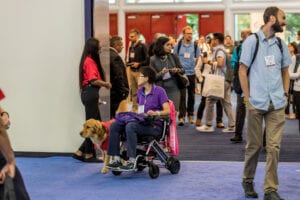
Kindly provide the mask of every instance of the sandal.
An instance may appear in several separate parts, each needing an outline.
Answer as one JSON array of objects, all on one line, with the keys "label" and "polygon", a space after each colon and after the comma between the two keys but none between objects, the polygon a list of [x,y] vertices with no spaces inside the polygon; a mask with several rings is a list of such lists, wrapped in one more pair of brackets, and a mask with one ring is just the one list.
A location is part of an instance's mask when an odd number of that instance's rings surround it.
[{"label": "sandal", "polygon": [[84,157],[82,156],[78,156],[78,155],[74,153],[72,156],[72,158],[73,158],[80,161],[84,161]]}]

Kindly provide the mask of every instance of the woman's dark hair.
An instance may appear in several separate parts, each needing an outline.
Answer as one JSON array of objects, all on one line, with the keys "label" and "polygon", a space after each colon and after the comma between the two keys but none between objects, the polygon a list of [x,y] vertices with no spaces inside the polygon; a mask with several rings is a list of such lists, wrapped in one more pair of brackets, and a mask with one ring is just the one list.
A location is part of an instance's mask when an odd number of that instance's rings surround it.
[{"label": "woman's dark hair", "polygon": [[156,72],[154,68],[152,67],[146,66],[144,66],[140,68],[140,73],[144,75],[146,77],[148,77],[148,82],[151,84],[155,83],[156,79]]},{"label": "woman's dark hair", "polygon": [[82,88],[83,74],[83,68],[84,62],[87,56],[89,56],[94,60],[97,65],[98,70],[103,81],[105,81],[105,76],[103,68],[100,61],[99,50],[99,40],[98,40],[95,38],[91,38],[87,40],[84,47],[80,62],[79,69],[79,82],[80,88]]},{"label": "woman's dark hair", "polygon": [[290,42],[292,43],[288,43],[294,48],[294,53],[297,54],[298,53],[298,49],[297,44],[296,42]]},{"label": "woman's dark hair", "polygon": [[156,40],[154,48],[154,51],[153,51],[155,55],[159,57],[163,56],[167,54],[168,53],[164,51],[164,46],[170,39],[167,37],[163,36],[161,37],[160,37]]}]

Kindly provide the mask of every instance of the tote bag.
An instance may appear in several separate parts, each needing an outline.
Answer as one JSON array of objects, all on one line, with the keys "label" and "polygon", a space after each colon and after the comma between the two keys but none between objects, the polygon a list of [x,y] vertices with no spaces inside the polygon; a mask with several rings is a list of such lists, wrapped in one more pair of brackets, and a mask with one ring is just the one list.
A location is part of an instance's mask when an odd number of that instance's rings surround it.
[{"label": "tote bag", "polygon": [[[208,74],[205,76],[205,80],[202,95],[205,97],[216,99],[223,99],[224,97],[225,78],[215,73],[216,74]],[[214,70],[217,71],[219,70]]]}]

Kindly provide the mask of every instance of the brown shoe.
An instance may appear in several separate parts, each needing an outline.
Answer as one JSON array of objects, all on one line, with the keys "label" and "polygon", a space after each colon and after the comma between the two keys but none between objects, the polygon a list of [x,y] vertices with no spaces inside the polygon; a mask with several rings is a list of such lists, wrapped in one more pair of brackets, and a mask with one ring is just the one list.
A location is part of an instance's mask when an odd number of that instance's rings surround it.
[{"label": "brown shoe", "polygon": [[184,119],[185,118],[179,118],[178,125],[179,126],[183,126],[185,122]]},{"label": "brown shoe", "polygon": [[201,126],[201,119],[197,119],[196,122],[196,126]]},{"label": "brown shoe", "polygon": [[223,123],[224,122],[218,122],[217,124],[217,128],[224,128],[225,127]]},{"label": "brown shoe", "polygon": [[190,124],[194,124],[195,123],[194,118],[194,116],[189,116],[188,119],[189,117],[189,122]]}]

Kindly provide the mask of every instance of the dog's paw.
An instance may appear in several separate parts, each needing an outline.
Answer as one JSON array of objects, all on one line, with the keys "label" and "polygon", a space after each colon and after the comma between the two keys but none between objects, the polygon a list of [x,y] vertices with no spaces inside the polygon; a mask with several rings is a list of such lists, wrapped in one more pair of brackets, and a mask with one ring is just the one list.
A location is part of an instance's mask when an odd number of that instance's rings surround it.
[{"label": "dog's paw", "polygon": [[101,173],[104,174],[108,173],[109,171],[109,169],[105,167],[103,169],[102,167]]}]

